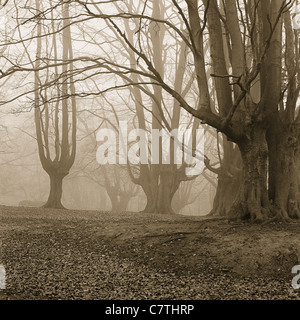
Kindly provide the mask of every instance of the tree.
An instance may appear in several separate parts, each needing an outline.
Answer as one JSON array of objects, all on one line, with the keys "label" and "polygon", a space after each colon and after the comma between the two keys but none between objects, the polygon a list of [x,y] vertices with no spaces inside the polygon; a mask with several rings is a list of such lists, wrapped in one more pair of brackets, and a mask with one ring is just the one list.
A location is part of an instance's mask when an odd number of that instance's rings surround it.
[{"label": "tree", "polygon": [[[62,35],[62,70],[59,72],[58,66],[54,66],[54,73],[52,74],[56,79],[55,83],[56,89],[55,103],[49,102],[48,95],[54,95],[53,91],[49,93],[50,70],[47,68],[43,79],[40,75],[40,69],[42,61],[42,19],[38,17],[37,28],[37,45],[35,67],[35,85],[34,92],[35,96],[34,107],[36,131],[39,155],[43,169],[48,173],[50,180],[50,191],[48,199],[44,207],[53,208],[64,208],[61,202],[62,194],[62,186],[64,177],[69,174],[70,169],[74,163],[76,151],[76,109],[75,88],[73,78],[73,62],[66,63],[74,58],[73,57],[69,16],[69,3],[64,3],[62,7],[63,30]],[[59,63],[57,41],[57,35],[54,31],[52,41],[54,61]],[[54,128],[54,158],[51,160],[50,144],[51,120]],[[55,24],[52,11],[52,19],[51,24],[53,32],[55,29]],[[36,1],[36,8],[37,12],[41,12],[39,1]],[[69,136],[69,127],[71,124],[71,142]],[[60,101],[61,103],[61,119],[59,115]],[[69,118],[69,113],[71,113],[71,121]],[[71,107],[68,105],[71,99]],[[50,109],[54,104],[54,110]],[[60,118],[61,120],[61,131],[60,128]]]},{"label": "tree", "polygon": [[[189,0],[179,2],[172,0],[172,9],[176,8],[178,14],[174,18],[170,14],[166,19],[148,15],[150,4],[146,1],[140,11],[129,11],[125,5],[122,12],[104,14],[93,11],[92,6],[78,1],[91,17],[109,20],[126,45],[134,54],[139,63],[137,69],[123,65],[117,65],[125,72],[135,74],[148,79],[176,99],[181,107],[204,123],[215,128],[238,146],[243,166],[242,181],[238,197],[228,213],[229,217],[261,221],[271,217],[288,220],[299,216],[299,203],[298,188],[299,182],[295,180],[298,161],[298,144],[297,113],[296,107],[299,94],[299,41],[298,32],[292,30],[290,11],[294,1],[269,0],[265,1],[224,1],[224,15],[217,0],[205,0],[201,1]],[[199,102],[197,106],[193,106],[166,78],[153,59],[153,46],[148,42],[142,42],[147,49],[139,45],[143,36],[141,28],[136,31],[138,41],[131,39],[129,34],[123,31],[119,25],[124,21],[136,19],[145,23],[154,23],[168,27],[175,37],[186,44],[192,54],[197,86]],[[213,70],[212,75],[207,74],[207,64],[204,47],[205,41],[209,41],[210,62]],[[179,19],[184,23],[188,36],[176,26]],[[116,64],[106,60],[103,67],[108,68],[113,72]],[[215,92],[216,104],[212,107],[211,91]],[[209,85],[212,78],[214,86]],[[119,69],[114,72],[118,74]]]},{"label": "tree", "polygon": [[207,190],[208,185],[210,182],[203,176],[201,176],[196,179],[189,181],[181,183],[174,197],[173,198],[172,206],[176,214],[182,213],[186,207],[195,203],[197,199],[199,199],[205,190]]},{"label": "tree", "polygon": [[104,180],[104,186],[107,193],[110,199],[111,203],[111,212],[122,212],[126,211],[129,203],[132,198],[137,195],[137,186],[133,184],[127,174],[126,169],[119,167],[121,166],[116,166],[105,168],[103,165],[100,169]]},{"label": "tree", "polygon": [[[189,177],[185,174],[186,164],[184,163],[179,166],[173,161],[176,150],[174,139],[170,139],[170,148],[168,156],[171,163],[164,163],[163,154],[163,150],[169,147],[162,143],[162,138],[160,138],[158,144],[158,163],[139,164],[137,168],[129,163],[128,170],[131,178],[134,183],[141,186],[146,196],[147,202],[143,212],[150,213],[154,213],[173,214],[172,202],[173,198],[181,183],[195,178],[195,176]],[[155,83],[144,83],[139,74],[134,72],[130,78],[123,75],[120,69],[118,73],[127,85],[131,85],[130,90],[131,95],[134,101],[136,113],[136,127],[145,131],[158,130],[162,133],[164,129],[169,135],[174,130],[179,128],[179,124],[183,125],[184,121],[193,128],[193,137],[199,124],[196,120],[186,118],[182,113],[176,99],[171,100],[167,100],[163,93],[162,88]],[[151,15],[153,19],[148,27],[148,35],[143,31],[143,35],[147,37],[147,42],[151,44],[153,64],[158,72],[163,75],[168,71],[167,64],[170,63],[174,65],[174,70],[169,70],[173,73],[169,78],[174,84],[178,91],[185,95],[190,89],[192,81],[185,78],[184,70],[187,65],[186,56],[186,44],[182,41],[174,44],[174,51],[175,59],[170,60],[166,37],[167,29],[155,21],[163,18],[166,13],[166,8],[159,2],[153,2]],[[140,22],[136,19],[132,25],[125,19],[124,25],[129,41],[133,44],[136,31],[140,29]],[[130,66],[137,70],[139,69],[136,53],[124,44],[122,50],[125,48]],[[151,123],[144,108],[147,103],[147,98],[150,98]],[[118,27],[110,20],[110,25],[115,34],[118,39],[122,40],[118,31]],[[128,10],[134,5],[131,0],[128,4]],[[120,7],[116,5],[118,12],[122,12]],[[151,157],[151,149],[149,146],[149,153]],[[132,85],[139,82],[139,86]],[[146,122],[150,122],[149,126]]]},{"label": "tree", "polygon": [[[103,95],[111,90],[123,90],[130,87],[132,96],[137,106],[138,127],[147,124],[145,108],[151,105],[151,128],[166,128],[170,133],[176,113],[186,112],[193,116],[193,129],[201,122],[215,129],[222,138],[222,153],[218,187],[216,209],[234,219],[243,218],[258,222],[272,217],[287,220],[299,217],[299,157],[298,153],[299,139],[299,112],[297,104],[299,100],[299,30],[293,30],[291,11],[296,2],[292,0],[243,1],[239,0],[186,0],[144,1],[137,3],[131,0],[119,2],[111,1],[100,2],[73,0],[72,5],[78,14],[69,24],[77,24],[98,22],[100,33],[96,33],[92,41],[81,38],[89,49],[97,42],[110,53],[119,50],[121,59],[113,54],[104,55],[92,50],[83,52],[82,56],[65,55],[66,63],[55,63],[66,68],[59,79],[71,79],[71,75],[84,75],[80,81],[98,81],[100,76],[116,74],[115,82],[102,83],[99,90],[87,92],[85,86],[81,92],[71,92],[70,97]],[[140,166],[140,176],[134,178],[152,182],[143,185],[150,201],[146,208],[169,213],[170,204],[179,180],[173,178],[181,174],[180,168],[171,166]],[[175,53],[178,59],[184,51],[183,81],[175,82],[175,75],[180,73],[176,62],[169,68],[165,58],[174,54],[174,48],[180,49]],[[31,71],[23,65],[8,61],[9,67],[1,72],[1,78],[7,77],[17,71]],[[67,4],[60,2],[35,14],[34,19],[41,21],[42,17]],[[38,75],[43,70],[50,70],[51,66],[37,63],[30,69]],[[232,177],[241,183],[230,185],[222,177]],[[72,70],[75,61],[86,66]],[[66,34],[69,26],[66,22],[60,31]],[[242,164],[241,169],[233,170],[232,163]],[[206,160],[207,167],[215,171],[214,166]],[[109,25],[109,42],[104,30]],[[235,190],[240,190],[232,206]],[[188,79],[192,79],[187,91],[182,88],[189,83]],[[172,100],[174,109],[165,107]],[[169,42],[162,54],[161,46]],[[66,81],[62,81],[62,88],[66,88]],[[149,105],[145,107],[145,95]],[[38,43],[40,37],[33,37]],[[160,203],[165,204],[159,210]],[[230,202],[223,202],[230,197]]]},{"label": "tree", "polygon": [[[227,140],[225,136],[222,136],[222,140],[220,143],[218,138],[217,139],[217,149],[219,161],[218,162],[218,167],[212,166],[208,157],[206,157],[204,161],[207,169],[213,173],[217,175],[217,179],[216,194],[214,198],[213,205],[209,215],[216,216],[226,216],[236,199],[241,185],[242,177],[242,164],[240,152],[237,146],[233,143]],[[221,155],[220,145],[222,145],[223,149]],[[219,137],[219,133],[218,132],[216,136]]]}]

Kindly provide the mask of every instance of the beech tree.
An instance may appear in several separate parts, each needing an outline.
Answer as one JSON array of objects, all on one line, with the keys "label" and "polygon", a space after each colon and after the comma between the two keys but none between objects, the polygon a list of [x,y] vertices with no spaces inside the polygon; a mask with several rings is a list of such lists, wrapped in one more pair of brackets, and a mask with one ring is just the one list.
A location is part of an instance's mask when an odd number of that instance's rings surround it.
[{"label": "beech tree", "polygon": [[[143,7],[137,10],[128,11],[128,6],[120,6],[123,11],[110,14],[100,13],[94,10],[95,3],[77,1],[91,17],[108,20],[139,62],[138,68],[133,68],[127,65],[118,65],[124,72],[138,75],[153,82],[156,87],[160,87],[177,101],[179,106],[204,123],[218,130],[231,142],[236,144],[240,153],[242,164],[242,179],[237,198],[226,215],[234,219],[240,218],[260,221],[270,218],[278,218],[286,220],[299,217],[298,145],[299,139],[297,126],[298,118],[297,102],[299,95],[299,31],[293,30],[291,12],[294,1],[269,0],[263,1],[243,1],[223,0],[222,5],[216,0],[193,0],[179,1],[173,0],[167,3],[171,5],[172,14],[161,18],[148,15],[150,6],[155,6],[155,2],[145,1]],[[185,98],[177,88],[168,81],[153,59],[153,46],[148,42],[143,42],[143,48],[140,44],[143,36],[142,27],[136,31],[134,40],[121,26],[124,20],[136,20],[147,25],[153,22],[168,27],[170,31],[179,41],[183,40],[192,55],[197,87],[199,102],[196,106]],[[204,46],[209,41],[209,61],[214,72],[209,75]],[[114,68],[115,63],[106,60],[103,67]],[[213,106],[211,98],[211,91],[215,92],[216,100]],[[181,20],[185,30],[176,27]]]},{"label": "beech tree", "polygon": [[126,211],[129,203],[132,198],[137,195],[138,190],[136,185],[133,184],[130,180],[127,173],[126,168],[122,168],[119,166],[115,166],[106,168],[102,166],[99,171],[99,175],[101,175],[102,179],[97,179],[98,183],[104,187],[108,195],[111,202],[111,212],[122,212]]},{"label": "beech tree", "polygon": [[[174,140],[170,139],[170,149],[169,154],[170,160],[170,164],[163,164],[163,150],[169,146],[163,145],[162,138],[159,141],[159,164],[139,164],[139,175],[134,175],[130,167],[128,167],[131,178],[133,182],[141,186],[147,198],[146,206],[143,212],[170,214],[174,213],[172,206],[172,200],[181,183],[182,182],[192,180],[196,176],[188,177],[185,171],[186,167],[185,163],[179,166],[174,161],[174,154],[176,151]],[[152,114],[151,129],[166,130],[170,133],[175,129],[179,128],[180,122],[183,118],[177,100],[172,101],[172,108],[169,108],[169,122],[163,107],[170,101],[164,101],[164,97],[162,87],[152,84],[153,90],[151,92],[148,87],[145,91],[151,98],[151,110]],[[162,76],[168,71],[164,64],[167,60],[165,37],[167,30],[153,20],[149,25],[149,41],[152,46],[152,55],[153,63],[156,69]],[[176,51],[177,57],[174,61],[174,87],[184,96],[189,90],[192,82],[185,83],[184,73],[184,69],[187,64],[186,57],[186,44],[181,40]],[[139,129],[147,130],[145,112],[142,93],[140,89],[133,86],[131,92],[135,102],[138,124]],[[166,13],[166,9],[158,2],[153,2],[152,15],[152,19],[163,19]],[[128,21],[125,21],[125,29],[127,33],[129,41],[133,42],[134,36],[134,32],[130,29]],[[129,57],[131,66],[136,65],[136,58],[133,50],[128,50]],[[138,75],[132,74],[132,81],[138,83],[140,79]],[[197,121],[195,121],[193,128],[197,129]],[[137,20],[136,22],[136,29],[140,28]]]},{"label": "beech tree", "polygon": [[[64,59],[68,60],[61,75],[63,90],[73,90],[71,75],[85,74],[86,78],[99,82],[99,75],[115,75],[124,82],[115,81],[115,86],[111,82],[103,83],[97,92],[87,92],[86,87],[80,92],[71,92],[66,95],[74,101],[76,96],[101,95],[111,90],[122,90],[129,87],[135,104],[139,128],[147,125],[145,95],[151,100],[151,127],[160,129],[163,125],[169,131],[184,120],[176,115],[186,112],[193,116],[193,129],[200,123],[217,130],[220,141],[218,144],[222,150],[220,160],[221,167],[217,168],[206,158],[206,167],[218,174],[218,189],[213,212],[235,219],[249,219],[253,221],[261,221],[271,218],[288,220],[300,217],[299,208],[299,109],[299,29],[295,28],[292,13],[296,0],[221,0],[215,0],[115,1],[86,1],[74,0],[69,2],[57,2],[34,17],[38,20],[60,6],[72,5],[78,13],[69,24],[88,22],[99,29],[92,39],[106,48],[100,52],[90,50],[73,57],[69,48]],[[147,211],[170,212],[170,200],[182,178],[173,180],[182,172],[172,164],[168,166],[140,166],[140,176],[132,176],[138,182],[153,181],[142,186],[149,199],[153,198],[146,207]],[[174,53],[174,47],[180,48],[176,53],[176,58],[180,59],[180,52],[184,52],[180,63],[167,66],[165,57]],[[15,72],[27,70],[23,65],[13,65],[1,73],[2,78]],[[116,55],[102,55],[107,48],[117,49],[124,48],[122,59],[116,59]],[[62,154],[67,155],[60,164],[72,163],[72,147],[62,148]],[[75,61],[87,64],[85,68],[70,71]],[[103,20],[110,29],[110,39],[102,37],[104,33]],[[35,68],[37,84],[39,75],[45,66],[36,64]],[[63,19],[65,25],[59,32],[68,33],[68,19]],[[166,102],[173,100],[172,109],[165,108]],[[42,90],[36,97],[36,103],[40,105]],[[81,40],[88,46],[92,44],[83,36]],[[62,138],[64,146],[68,145],[68,138]],[[191,79],[187,92],[183,88]],[[46,150],[44,141],[40,151]],[[163,42],[165,51],[159,50]],[[185,80],[177,82],[176,76]],[[160,210],[158,203],[164,203]],[[184,66],[183,71],[178,66]]]},{"label": "beech tree", "polygon": [[[216,193],[214,199],[212,208],[209,215],[216,216],[226,216],[231,208],[235,200],[240,188],[242,179],[242,162],[240,152],[237,146],[233,143],[227,140],[226,136],[222,135],[222,139],[217,138],[216,145],[219,160],[216,165],[212,165],[210,160],[207,156],[204,161],[207,169],[211,172],[217,176]],[[210,178],[205,175],[208,180]],[[219,138],[220,133],[217,133]]]},{"label": "beech tree", "polygon": [[[115,74],[122,79],[124,84],[117,86],[121,89],[128,88],[135,110],[134,120],[131,129],[135,128],[150,131],[155,129],[171,133],[173,129],[177,129],[180,125],[192,128],[194,136],[200,122],[192,118],[188,114],[179,108],[178,102],[175,98],[167,99],[162,88],[151,82],[146,82],[138,72],[139,66],[136,55],[124,42],[116,26],[111,19],[106,21],[111,34],[105,36],[102,32],[102,36],[108,44],[112,38],[117,39],[120,44],[117,50],[105,52],[99,48],[103,53],[103,60],[106,61],[112,57],[114,61],[122,60],[136,70],[137,72],[127,76],[121,65],[114,63],[114,68],[109,67],[108,71]],[[172,163],[168,164],[163,163],[163,149],[169,148],[166,144],[162,146],[162,139],[159,139],[158,164],[153,163],[134,165],[128,162],[128,170],[132,181],[143,189],[147,200],[144,212],[173,213],[172,200],[181,182],[196,178],[185,175],[186,164],[178,166],[174,161],[175,145],[171,138],[169,157]],[[140,46],[145,40],[151,47],[154,64],[161,74],[169,73],[168,77],[177,89],[184,96],[189,92],[193,83],[193,74],[185,73],[187,66],[186,53],[187,49],[184,41],[176,42],[176,38],[170,40],[175,44],[170,53],[168,41],[168,31],[166,27],[153,21],[143,32],[146,40],[141,38]],[[141,26],[139,20],[129,21],[125,19],[123,27],[128,36],[129,41],[133,42],[137,31]],[[159,19],[165,15],[167,9],[156,1],[150,13],[154,19]],[[120,120],[125,119],[118,108],[107,99],[106,103],[112,107],[113,115],[120,114],[116,118],[115,128]],[[84,37],[96,42],[95,37],[90,35],[98,31],[83,30]],[[134,6],[134,1],[128,1],[125,5],[129,9]],[[95,3],[94,8],[98,14],[101,14],[101,9]],[[123,11],[116,2],[114,6],[119,13]],[[151,157],[151,149],[149,145],[149,157]],[[143,6],[143,2],[137,5]],[[168,65],[174,65],[173,69]],[[114,44],[114,49],[118,46]],[[98,86],[99,94],[101,90]]]},{"label": "beech tree", "polygon": [[[73,56],[69,16],[69,3],[65,2],[62,6],[62,18],[63,22],[62,41],[62,57],[59,59],[58,36],[52,10],[52,17],[51,25],[53,33],[52,42],[52,46],[46,50],[51,49],[51,53],[46,51],[47,57],[49,60],[53,59],[56,63],[62,62],[61,71],[56,64],[52,73],[50,67],[46,68],[46,73],[42,76],[40,71],[43,58],[42,53],[42,19],[38,15],[37,28],[37,40],[36,59],[34,65],[35,82],[34,95],[35,95],[34,108],[36,131],[39,155],[43,169],[48,173],[50,180],[50,190],[48,199],[44,207],[53,208],[64,208],[61,202],[62,194],[62,186],[64,177],[69,174],[70,169],[74,163],[76,151],[76,110],[75,87],[73,77]],[[57,90],[53,92],[53,86],[49,86],[51,75],[56,78],[54,87]],[[51,155],[51,133],[54,137],[54,145],[53,150],[55,156]],[[35,1],[37,13],[41,11],[40,5],[38,0]],[[51,44],[46,39],[45,43],[48,47]]]}]

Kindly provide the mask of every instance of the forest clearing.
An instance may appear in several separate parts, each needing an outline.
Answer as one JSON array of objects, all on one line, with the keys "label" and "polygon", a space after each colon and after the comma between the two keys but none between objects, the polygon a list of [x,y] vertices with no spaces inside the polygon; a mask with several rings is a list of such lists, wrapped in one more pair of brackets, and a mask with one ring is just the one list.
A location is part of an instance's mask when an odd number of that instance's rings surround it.
[{"label": "forest clearing", "polygon": [[0,262],[5,266],[7,275],[7,287],[5,291],[0,292],[1,299],[43,299],[94,299],[98,300],[117,299],[135,300],[152,299],[179,300],[234,299],[300,299],[300,292],[292,289],[291,284],[292,279],[291,268],[297,264],[300,250],[299,237],[299,223],[271,223],[263,226],[249,223],[229,223],[223,219],[208,219],[204,217],[191,217],[123,212],[119,214],[108,212],[59,210],[48,209],[7,207],[3,206],[0,211],[2,252],[0,258]]},{"label": "forest clearing", "polygon": [[149,300],[261,300],[299,300],[300,294],[300,0],[13,0],[0,1],[0,300]]}]

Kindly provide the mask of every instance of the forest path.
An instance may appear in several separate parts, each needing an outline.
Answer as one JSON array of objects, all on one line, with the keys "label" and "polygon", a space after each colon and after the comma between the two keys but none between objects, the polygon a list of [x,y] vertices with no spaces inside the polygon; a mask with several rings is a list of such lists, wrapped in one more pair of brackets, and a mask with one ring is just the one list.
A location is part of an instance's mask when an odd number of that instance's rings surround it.
[{"label": "forest path", "polygon": [[12,207],[0,206],[0,264],[5,265],[7,277],[7,290],[0,290],[0,299],[171,299],[300,299],[300,292],[292,290],[291,283],[292,277],[291,268],[298,263],[300,258],[300,223],[289,224],[275,223],[263,225],[254,225],[247,223],[230,224],[224,219],[208,219],[204,217],[194,217],[132,213],[116,213],[89,211],[55,210],[38,208]]}]

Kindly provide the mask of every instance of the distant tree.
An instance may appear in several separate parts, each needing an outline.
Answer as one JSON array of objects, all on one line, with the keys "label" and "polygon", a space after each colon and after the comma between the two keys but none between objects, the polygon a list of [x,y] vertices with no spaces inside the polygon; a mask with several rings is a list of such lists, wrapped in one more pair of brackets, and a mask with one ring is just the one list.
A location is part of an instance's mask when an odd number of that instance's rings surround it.
[{"label": "distant tree", "polygon": [[[133,182],[141,187],[146,196],[146,205],[143,212],[148,213],[175,214],[175,212],[172,207],[172,200],[182,181],[183,182],[195,179],[195,176],[187,176],[185,170],[187,167],[186,162],[179,165],[174,162],[174,156],[176,152],[175,138],[166,143],[160,137],[158,148],[158,164],[151,163],[150,158],[148,164],[139,164],[138,167],[128,162],[128,168],[130,176]],[[154,83],[144,83],[138,73],[133,72],[130,78],[122,75],[122,71],[120,68],[119,74],[126,85],[130,85],[130,92],[134,102],[136,114],[136,120],[134,124],[137,128],[145,131],[158,130],[170,133],[175,129],[179,129],[180,125],[192,128],[194,137],[195,131],[198,127],[199,123],[196,119],[189,119],[186,114],[183,114],[176,99],[166,99],[162,87]],[[169,72],[169,80],[173,82],[177,90],[184,96],[188,93],[193,82],[193,75],[185,77],[185,69],[187,65],[186,45],[183,41],[178,43],[174,42],[173,52],[174,58],[169,56],[169,49],[166,38],[169,36],[166,28],[155,21],[157,19],[163,19],[166,13],[166,8],[159,2],[153,2],[151,15],[154,20],[149,24],[147,33],[147,41],[151,46],[153,63],[156,69],[162,76]],[[125,19],[124,26],[129,42],[133,43],[135,34],[141,27],[139,20],[135,20],[132,25]],[[124,42],[122,50],[126,50],[128,59],[131,67],[138,69],[138,62],[136,54]],[[170,163],[165,163],[163,158],[166,154],[167,149]],[[111,27],[117,37],[121,38],[116,29]],[[128,6],[129,11],[134,3],[129,1]],[[170,69],[168,64],[173,64],[174,67]],[[149,146],[149,158],[151,155],[151,149]],[[146,105],[150,106],[146,113]],[[119,12],[122,12],[116,3]],[[135,86],[138,82],[141,85]],[[170,41],[175,41],[171,37]],[[149,117],[149,110],[151,113]]]},{"label": "distant tree", "polygon": [[[56,32],[56,26],[52,10],[52,18],[51,25],[53,33],[51,48],[49,42],[46,42],[46,53],[50,61],[51,57],[57,64],[61,64],[61,71],[57,65],[53,66],[52,74],[48,67],[45,73],[42,77],[40,71],[43,60],[42,51],[42,18],[39,17],[37,23],[37,45],[35,66],[35,88],[34,92],[35,96],[34,107],[36,132],[39,154],[42,166],[49,176],[50,180],[50,191],[48,199],[44,207],[53,208],[64,208],[61,202],[62,194],[62,186],[64,177],[69,174],[70,169],[74,163],[76,151],[76,108],[75,87],[73,79],[73,62],[68,63],[73,57],[69,16],[69,3],[67,2],[62,5],[62,18],[63,22],[62,41],[62,57],[59,58],[58,36]],[[54,134],[54,156],[51,157],[51,146],[50,144],[51,134]],[[36,9],[39,13],[41,10],[39,1],[36,0]],[[54,86],[49,86],[51,76],[55,78]],[[47,51],[51,49],[53,57]],[[71,138],[70,135],[70,126],[71,128]]]},{"label": "distant tree", "polygon": [[121,166],[115,165],[117,166],[112,166],[105,168],[105,166],[101,166],[99,174],[101,174],[104,179],[103,180],[104,184],[103,185],[110,199],[111,203],[111,210],[114,212],[121,212],[126,211],[129,203],[132,198],[137,195],[138,190],[137,186],[133,184],[127,174],[126,169],[119,167]]}]

